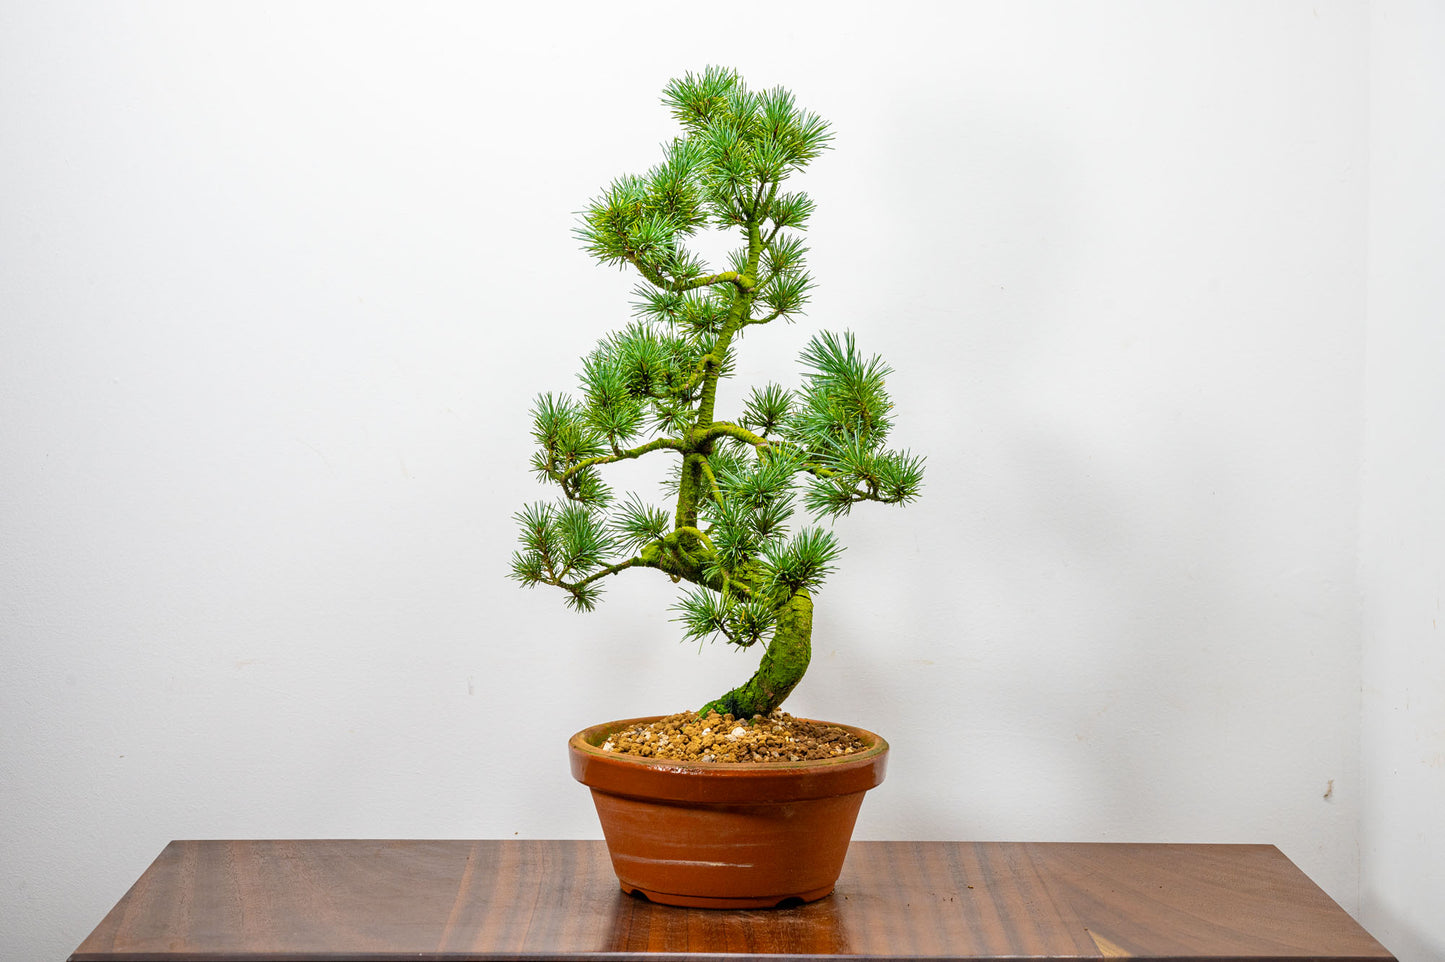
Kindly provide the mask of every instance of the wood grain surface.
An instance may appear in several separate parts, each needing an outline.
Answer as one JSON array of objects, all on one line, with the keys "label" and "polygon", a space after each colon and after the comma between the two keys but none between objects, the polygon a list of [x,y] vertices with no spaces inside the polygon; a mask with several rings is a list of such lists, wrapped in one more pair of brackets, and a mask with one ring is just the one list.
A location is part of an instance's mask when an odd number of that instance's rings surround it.
[{"label": "wood grain surface", "polygon": [[171,960],[486,960],[527,958],[624,960],[776,956],[943,959],[1068,959],[1122,957],[1183,960],[1387,960],[1391,956],[1272,845],[1215,845],[918,842],[854,842],[834,895],[809,905],[777,910],[719,911],[656,906],[620,893],[603,843],[590,841],[308,841],[173,841],[71,957],[72,962]]}]

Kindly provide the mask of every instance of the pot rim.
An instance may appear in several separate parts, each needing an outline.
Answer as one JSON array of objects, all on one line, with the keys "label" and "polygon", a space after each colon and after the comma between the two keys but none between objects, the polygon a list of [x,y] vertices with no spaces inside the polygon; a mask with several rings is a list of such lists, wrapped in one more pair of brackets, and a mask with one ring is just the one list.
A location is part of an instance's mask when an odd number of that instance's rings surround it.
[{"label": "pot rim", "polygon": [[845,725],[837,726],[860,735],[872,744],[862,751],[833,758],[787,762],[697,762],[647,758],[600,750],[599,744],[610,733],[627,726],[668,717],[660,715],[602,723],[580,731],[568,741],[572,777],[595,791],[640,798],[721,804],[772,803],[859,793],[877,786],[884,780],[889,747],[886,741],[871,731]]},{"label": "pot rim", "polygon": [[633,764],[656,770],[757,772],[825,768],[872,760],[890,750],[887,741],[870,730],[847,724],[795,716],[796,720],[839,727],[861,737],[870,744],[863,750],[832,758],[791,761],[737,762],[717,761],[712,762],[653,758],[602,750],[599,743],[608,735],[624,728],[658,721],[669,716],[655,715],[610,721],[587,727],[573,735],[568,746],[588,755],[626,764]]}]

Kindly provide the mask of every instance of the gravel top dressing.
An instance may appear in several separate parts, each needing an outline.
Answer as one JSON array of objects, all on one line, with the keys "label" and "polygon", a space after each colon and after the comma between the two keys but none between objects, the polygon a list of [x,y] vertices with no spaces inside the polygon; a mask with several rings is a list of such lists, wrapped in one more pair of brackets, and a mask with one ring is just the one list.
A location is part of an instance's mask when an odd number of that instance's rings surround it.
[{"label": "gravel top dressing", "polygon": [[605,751],[659,759],[701,762],[791,762],[834,758],[863,750],[867,745],[852,733],[838,726],[798,719],[779,709],[768,715],[742,719],[710,712],[705,718],[694,712],[679,713],[645,725],[640,725],[614,733],[601,747]]}]

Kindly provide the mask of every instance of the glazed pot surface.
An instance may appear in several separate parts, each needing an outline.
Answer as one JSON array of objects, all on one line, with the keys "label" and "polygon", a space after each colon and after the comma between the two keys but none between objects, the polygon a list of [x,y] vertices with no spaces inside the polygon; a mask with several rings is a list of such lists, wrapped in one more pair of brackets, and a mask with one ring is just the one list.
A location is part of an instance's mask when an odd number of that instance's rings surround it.
[{"label": "glazed pot surface", "polygon": [[575,734],[568,744],[572,775],[590,788],[621,888],[666,904],[727,908],[755,908],[820,898],[831,892],[839,875],[864,792],[883,781],[889,745],[880,736],[862,729],[838,725],[863,739],[868,748],[850,755],[816,761],[744,763],[716,762],[685,763],[618,754],[599,747],[613,732],[657,719],[645,718],[604,723]]}]

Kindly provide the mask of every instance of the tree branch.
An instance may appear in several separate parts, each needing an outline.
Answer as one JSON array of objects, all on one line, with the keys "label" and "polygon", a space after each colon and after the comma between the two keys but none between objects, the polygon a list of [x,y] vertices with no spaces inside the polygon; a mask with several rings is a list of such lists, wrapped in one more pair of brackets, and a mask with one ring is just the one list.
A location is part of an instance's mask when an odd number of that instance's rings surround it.
[{"label": "tree branch", "polygon": [[722,507],[723,503],[722,493],[714,472],[708,462],[704,460],[702,463],[703,473],[708,480],[711,486],[714,499],[717,504]]},{"label": "tree branch", "polygon": [[684,442],[673,438],[661,438],[630,450],[608,455],[597,456],[583,460],[561,473],[554,472],[549,465],[548,476],[554,481],[564,484],[579,472],[589,467],[625,460],[634,459],[656,450],[670,449],[685,453],[686,449]]},{"label": "tree branch", "polygon": [[754,325],[763,325],[775,320],[783,314],[782,309],[775,309],[772,313],[765,317],[750,319],[744,323],[749,326]]},{"label": "tree branch", "polygon": [[[767,183],[766,179],[760,178],[755,192],[752,199],[752,203],[748,213],[749,219],[756,220],[759,218],[762,201],[763,190]],[[776,184],[773,184],[773,190],[776,191]],[[771,200],[771,192],[769,198]]]},{"label": "tree branch", "polygon": [[681,526],[675,529],[675,533],[681,533],[690,534],[698,538],[714,556],[718,553],[709,536],[701,530],[692,526]]},{"label": "tree branch", "polygon": [[633,253],[627,253],[627,258],[645,279],[658,288],[676,293],[682,293],[702,287],[726,283],[731,283],[744,292],[752,289],[755,285],[751,279],[736,271],[728,271],[689,280],[671,280],[649,266]]},{"label": "tree branch", "polygon": [[649,393],[649,396],[660,400],[670,397],[674,398],[692,391],[703,382],[710,365],[717,365],[721,363],[715,355],[708,353],[700,357],[691,376],[681,385],[669,388],[665,394]]},{"label": "tree branch", "polygon": [[767,447],[775,443],[740,426],[729,422],[715,422],[702,431],[704,441],[726,436],[749,443],[756,447]]},{"label": "tree branch", "polygon": [[571,584],[559,581],[559,586],[572,590],[579,589],[603,577],[609,576],[636,565],[645,564],[641,557],[633,557],[625,561],[610,565],[590,575],[578,582]]},{"label": "tree branch", "polygon": [[[767,211],[771,208],[776,197],[779,185],[781,181],[773,181],[769,190],[767,199],[762,203],[762,210]],[[774,228],[773,235],[776,235],[778,229]],[[771,243],[772,236],[768,239]]]}]

